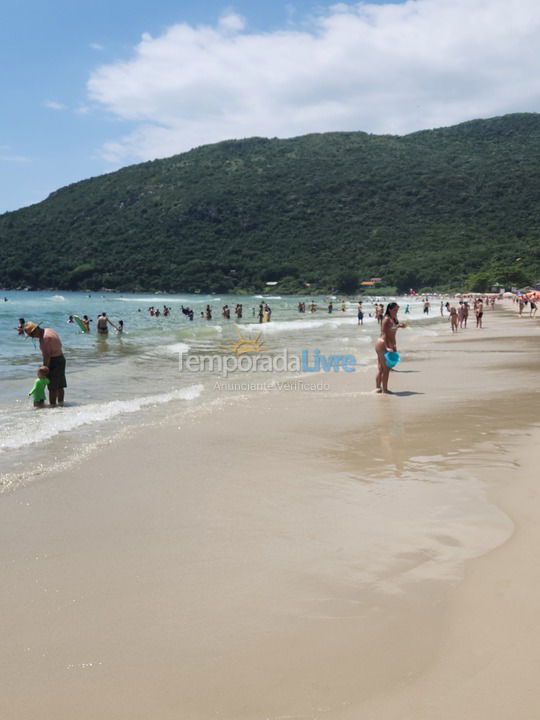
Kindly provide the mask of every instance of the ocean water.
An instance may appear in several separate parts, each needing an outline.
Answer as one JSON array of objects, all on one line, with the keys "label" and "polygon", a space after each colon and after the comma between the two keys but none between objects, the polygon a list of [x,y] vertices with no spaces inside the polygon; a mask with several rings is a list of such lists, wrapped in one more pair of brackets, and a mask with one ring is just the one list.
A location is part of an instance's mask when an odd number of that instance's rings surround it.
[{"label": "ocean water", "polygon": [[[259,339],[267,353],[313,351],[316,347],[322,354],[349,354],[354,356],[359,367],[366,369],[374,365],[373,343],[380,331],[372,314],[374,301],[389,302],[395,298],[376,298],[364,301],[364,326],[357,326],[357,302],[348,299],[345,312],[341,311],[341,298],[321,297],[264,296],[272,311],[272,322],[259,324],[257,314],[262,296],[137,294],[5,291],[0,293],[0,477],[3,489],[14,486],[16,478],[27,478],[67,461],[135,424],[154,423],[171,414],[181,414],[203,403],[219,402],[220,396],[215,384],[221,378],[211,371],[194,372],[179,364],[179,357],[231,355],[230,345],[242,337]],[[41,361],[38,342],[17,334],[16,326],[20,317],[57,330],[63,343],[67,364],[66,405],[62,408],[34,409],[28,394]],[[421,333],[436,333],[440,317],[437,299],[432,302],[430,317],[423,314],[421,299],[402,299],[400,316],[409,320]],[[108,337],[97,336],[95,330],[97,316],[104,310],[115,324],[122,318],[126,332],[118,334],[111,327]],[[87,315],[93,320],[92,332],[85,334],[67,320],[70,314]],[[170,316],[152,317],[148,311],[150,305],[162,309],[165,304],[171,308]],[[268,381],[279,378],[250,371],[249,382]],[[200,316],[208,304],[213,308],[213,318],[210,322]],[[236,303],[243,303],[243,319],[237,320],[233,311]],[[181,305],[194,309],[194,320],[190,321],[181,311]],[[228,377],[228,381],[247,380],[246,373],[238,372]],[[221,310],[226,303],[231,309],[232,319],[222,318]],[[305,314],[298,313],[298,303],[301,299],[307,305]],[[311,299],[318,304],[318,310],[312,313],[308,310]],[[330,315],[326,309],[331,298],[335,311]],[[402,310],[408,302],[411,312],[405,317]]]}]

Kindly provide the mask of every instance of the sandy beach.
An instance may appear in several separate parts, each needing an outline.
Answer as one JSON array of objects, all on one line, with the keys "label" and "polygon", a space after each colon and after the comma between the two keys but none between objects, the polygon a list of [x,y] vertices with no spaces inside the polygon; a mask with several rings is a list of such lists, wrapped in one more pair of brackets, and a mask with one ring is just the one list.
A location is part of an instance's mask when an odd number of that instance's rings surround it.
[{"label": "sandy beach", "polygon": [[390,378],[391,396],[374,395],[373,368],[315,376],[329,388],[310,390],[297,385],[266,392],[221,391],[214,401],[157,425],[132,429],[125,437],[111,438],[85,460],[0,496],[1,676],[0,715],[8,720],[128,720],[154,718],[161,720],[395,719],[528,720],[540,714],[536,680],[540,643],[536,604],[540,589],[540,499],[535,478],[540,461],[538,321],[516,317],[512,305],[484,313],[485,328],[429,336],[402,329],[397,337],[403,360]]}]

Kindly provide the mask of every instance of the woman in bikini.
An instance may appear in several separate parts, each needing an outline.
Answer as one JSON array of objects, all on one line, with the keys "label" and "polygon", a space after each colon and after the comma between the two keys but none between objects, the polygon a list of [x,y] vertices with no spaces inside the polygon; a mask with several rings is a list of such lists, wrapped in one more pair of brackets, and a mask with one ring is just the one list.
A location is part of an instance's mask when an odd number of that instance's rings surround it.
[{"label": "woman in bikini", "polygon": [[376,392],[385,394],[389,393],[388,386],[388,379],[390,370],[386,364],[385,352],[397,352],[396,337],[397,329],[406,327],[406,323],[399,323],[397,316],[399,305],[395,302],[388,303],[388,305],[381,324],[381,334],[375,344],[375,349],[377,356]]}]

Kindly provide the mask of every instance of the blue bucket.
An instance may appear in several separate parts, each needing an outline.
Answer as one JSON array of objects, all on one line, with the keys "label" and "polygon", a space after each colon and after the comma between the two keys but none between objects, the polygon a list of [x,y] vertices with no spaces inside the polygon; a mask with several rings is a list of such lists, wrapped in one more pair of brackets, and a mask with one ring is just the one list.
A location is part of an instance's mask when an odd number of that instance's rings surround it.
[{"label": "blue bucket", "polygon": [[400,361],[400,357],[399,353],[395,352],[386,352],[385,355],[385,361],[388,368],[392,368],[396,366],[399,362]]}]

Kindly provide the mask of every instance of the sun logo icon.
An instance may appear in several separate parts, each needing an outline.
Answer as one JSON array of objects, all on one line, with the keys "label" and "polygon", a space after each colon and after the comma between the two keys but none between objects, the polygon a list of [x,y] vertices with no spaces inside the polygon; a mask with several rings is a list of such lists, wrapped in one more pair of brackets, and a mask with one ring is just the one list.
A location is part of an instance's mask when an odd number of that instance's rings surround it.
[{"label": "sun logo icon", "polygon": [[263,350],[264,341],[260,339],[262,334],[260,333],[254,338],[246,337],[242,335],[239,329],[237,330],[238,339],[221,345],[220,348],[228,350],[234,353],[238,356],[248,353],[255,353]]}]

